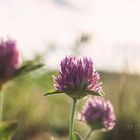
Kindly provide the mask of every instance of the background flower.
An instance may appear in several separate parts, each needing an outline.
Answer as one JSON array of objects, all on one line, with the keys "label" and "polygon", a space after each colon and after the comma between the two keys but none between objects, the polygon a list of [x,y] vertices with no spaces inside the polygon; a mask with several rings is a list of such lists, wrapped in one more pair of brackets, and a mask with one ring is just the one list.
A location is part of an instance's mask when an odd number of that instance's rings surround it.
[{"label": "background flower", "polygon": [[105,99],[102,97],[92,97],[88,99],[81,113],[78,113],[78,120],[85,121],[92,129],[96,129],[105,128],[109,130],[114,128],[113,127],[115,126],[115,116],[114,112],[113,107],[110,101]]},{"label": "background flower", "polygon": [[15,74],[17,67],[19,63],[20,57],[19,52],[17,48],[16,43],[14,40],[9,39],[5,41],[2,39],[1,38],[0,45],[0,80],[3,81],[10,78]]}]

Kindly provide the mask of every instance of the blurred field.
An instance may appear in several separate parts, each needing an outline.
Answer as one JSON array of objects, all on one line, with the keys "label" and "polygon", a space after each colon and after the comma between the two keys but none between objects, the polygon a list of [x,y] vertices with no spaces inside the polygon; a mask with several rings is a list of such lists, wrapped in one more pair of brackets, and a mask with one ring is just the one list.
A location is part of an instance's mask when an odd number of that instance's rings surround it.
[{"label": "blurred field", "polygon": [[[5,93],[4,116],[4,120],[9,121],[14,120],[18,120],[18,127],[13,137],[13,140],[51,140],[51,135],[54,137],[52,140],[67,140],[68,130],[69,114],[71,107],[71,101],[68,96],[64,95],[57,95],[45,97],[42,95],[46,91],[53,88],[52,76],[50,76],[56,72],[45,72],[43,71],[41,75],[39,70],[27,76],[17,79],[13,82],[9,83],[5,88]],[[122,74],[101,72],[101,77],[103,84],[104,90],[106,93],[106,98],[110,99],[114,106],[117,117],[117,124],[114,130],[107,133],[99,132],[98,131],[93,134],[90,140],[126,140],[124,139],[131,140],[140,140],[140,110],[139,112],[140,104],[139,98],[140,90],[140,77],[136,75],[129,75],[124,73]],[[89,129],[87,125],[81,122],[76,122],[76,130],[84,137],[87,133]],[[86,98],[79,102],[77,110],[80,109]]]}]

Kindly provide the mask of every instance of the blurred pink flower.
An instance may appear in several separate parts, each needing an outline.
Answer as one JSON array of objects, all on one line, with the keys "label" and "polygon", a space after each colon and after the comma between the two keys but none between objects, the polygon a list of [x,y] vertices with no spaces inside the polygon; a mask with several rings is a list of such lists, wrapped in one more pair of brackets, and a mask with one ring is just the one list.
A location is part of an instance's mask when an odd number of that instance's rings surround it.
[{"label": "blurred pink flower", "polygon": [[0,45],[0,80],[1,82],[10,78],[15,74],[17,67],[19,63],[20,58],[19,56],[19,52],[16,46],[16,42],[13,40],[9,39],[5,41],[2,39],[1,38]]},{"label": "blurred pink flower", "polygon": [[80,120],[86,122],[92,129],[96,129],[105,128],[109,130],[113,129],[115,125],[116,116],[115,118],[115,116],[113,107],[110,101],[105,99],[102,97],[93,97],[89,98],[83,108],[83,110],[79,113],[78,114],[78,120]]}]

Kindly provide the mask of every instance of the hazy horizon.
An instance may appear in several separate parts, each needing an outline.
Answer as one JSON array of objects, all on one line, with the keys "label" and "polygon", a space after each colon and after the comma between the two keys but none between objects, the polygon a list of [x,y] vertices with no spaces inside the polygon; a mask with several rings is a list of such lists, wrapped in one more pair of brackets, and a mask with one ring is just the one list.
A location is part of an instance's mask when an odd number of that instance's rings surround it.
[{"label": "hazy horizon", "polygon": [[69,55],[71,47],[79,36],[83,33],[88,33],[92,36],[92,40],[81,50],[81,56],[86,56],[84,55],[91,56],[94,60],[95,64],[97,68],[102,70],[117,71],[122,71],[125,67],[126,62],[129,72],[135,72],[140,73],[140,54],[139,56],[140,48],[140,21],[139,17],[140,9],[140,0],[86,0],[88,1],[82,0],[18,0],[0,0],[0,16],[1,20],[0,25],[1,37],[5,37],[8,36],[17,40],[18,45],[22,53],[25,58],[30,58],[33,54],[38,52],[43,53],[47,48],[48,44],[52,43],[57,45],[57,49],[56,54],[51,55],[47,55],[46,59],[46,63],[51,67],[57,67],[60,61],[65,55]]}]

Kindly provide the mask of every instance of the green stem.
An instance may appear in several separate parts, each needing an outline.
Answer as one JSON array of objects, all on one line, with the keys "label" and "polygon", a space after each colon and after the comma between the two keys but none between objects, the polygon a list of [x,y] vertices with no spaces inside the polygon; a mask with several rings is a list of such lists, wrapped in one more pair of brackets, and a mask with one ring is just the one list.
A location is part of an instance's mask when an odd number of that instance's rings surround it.
[{"label": "green stem", "polygon": [[91,135],[93,131],[93,129],[91,129],[87,135],[84,140],[88,140]]},{"label": "green stem", "polygon": [[3,106],[4,96],[4,92],[3,94],[2,90],[0,90],[0,122],[2,122],[3,116]]},{"label": "green stem", "polygon": [[72,135],[74,128],[74,118],[76,107],[77,99],[75,98],[73,98],[73,103],[71,115],[70,120],[69,133],[69,140],[72,140]]}]

